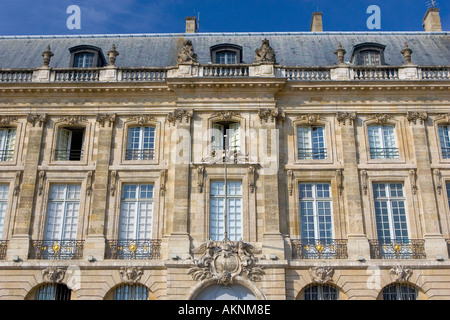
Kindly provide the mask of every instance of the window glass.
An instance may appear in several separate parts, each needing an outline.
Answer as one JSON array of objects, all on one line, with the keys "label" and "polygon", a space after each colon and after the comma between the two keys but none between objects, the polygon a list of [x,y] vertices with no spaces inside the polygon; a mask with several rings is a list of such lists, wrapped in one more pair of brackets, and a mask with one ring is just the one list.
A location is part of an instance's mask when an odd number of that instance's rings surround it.
[{"label": "window glass", "polygon": [[370,151],[370,155],[372,159],[390,159],[399,157],[398,149],[396,141],[395,132],[395,127],[392,125],[369,125],[368,128],[369,143]]},{"label": "window glass", "polygon": [[93,53],[79,53],[74,56],[74,66],[72,67],[79,68],[86,68],[95,67],[94,60],[95,54]]},{"label": "window glass", "polygon": [[221,64],[236,64],[237,62],[237,56],[236,52],[232,51],[221,51],[216,53],[216,63]]},{"label": "window glass", "polygon": [[324,126],[298,126],[297,131],[298,159],[326,159],[326,151],[324,133]]},{"label": "window glass", "polygon": [[439,128],[439,132],[440,144],[442,153],[442,157],[445,159],[450,159],[450,125],[440,125]]},{"label": "window glass", "polygon": [[143,127],[132,127],[128,129],[128,134],[126,156],[126,160],[150,160],[154,159],[155,145],[155,127],[149,126]]}]

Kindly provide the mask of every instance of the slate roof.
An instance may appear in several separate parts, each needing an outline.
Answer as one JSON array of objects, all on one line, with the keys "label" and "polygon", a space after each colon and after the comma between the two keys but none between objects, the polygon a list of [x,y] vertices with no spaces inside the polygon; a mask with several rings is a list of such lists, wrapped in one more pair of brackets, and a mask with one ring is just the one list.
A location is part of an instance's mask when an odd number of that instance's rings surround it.
[{"label": "slate roof", "polygon": [[262,39],[268,39],[275,52],[278,63],[284,66],[327,66],[336,64],[336,57],[334,53],[339,41],[346,51],[345,60],[350,60],[353,46],[365,42],[373,42],[385,45],[385,60],[387,65],[402,65],[404,61],[400,52],[405,42],[413,50],[412,63],[429,66],[436,65],[450,65],[450,36],[448,32],[290,32],[281,33],[231,33],[157,34],[103,35],[58,36],[6,36],[0,37],[0,68],[36,68],[42,65],[42,53],[49,44],[54,55],[49,66],[64,68],[70,67],[70,57],[69,48],[79,45],[93,45],[101,48],[105,56],[114,43],[119,54],[115,65],[120,67],[165,66],[172,66],[176,65],[177,56],[184,40],[191,39],[200,64],[206,64],[211,62],[210,46],[225,43],[237,44],[243,47],[243,63],[253,63],[255,49],[260,47]]}]

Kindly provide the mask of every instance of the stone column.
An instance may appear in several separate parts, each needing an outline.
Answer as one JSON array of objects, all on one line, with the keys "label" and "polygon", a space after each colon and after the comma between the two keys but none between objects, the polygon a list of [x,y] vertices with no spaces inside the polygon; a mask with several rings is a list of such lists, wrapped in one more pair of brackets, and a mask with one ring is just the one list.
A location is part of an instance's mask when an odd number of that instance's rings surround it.
[{"label": "stone column", "polygon": [[362,207],[358,169],[357,150],[355,136],[355,129],[356,113],[337,113],[337,120],[339,124],[341,142],[342,158],[342,162],[343,168],[341,172],[342,183],[339,187],[346,211],[346,215],[348,223],[348,258],[351,260],[356,260],[358,256],[362,256],[367,260],[370,256],[370,252],[369,243],[367,237],[364,233]]},{"label": "stone column", "polygon": [[420,201],[424,224],[424,230],[425,250],[427,258],[434,259],[436,255],[440,255],[444,257],[448,258],[447,244],[440,230],[437,203],[434,187],[433,178],[433,173],[431,167],[426,130],[425,125],[428,118],[426,112],[409,112],[407,118],[410,124],[412,134],[414,150],[414,155],[416,162],[417,170],[410,171],[410,177],[413,188],[413,192],[418,194]]},{"label": "stone column", "polygon": [[12,236],[9,245],[6,259],[10,259],[14,256],[18,256],[22,260],[26,260],[28,256],[30,241],[30,236],[31,218],[33,213],[36,191],[38,166],[42,147],[43,130],[47,116],[44,114],[29,114],[27,119],[28,125],[27,136],[26,153],[24,163],[24,169],[22,179],[21,190],[19,196]]},{"label": "stone column", "polygon": [[261,126],[259,132],[259,154],[258,156],[261,167],[259,171],[259,175],[262,182],[262,196],[260,201],[264,210],[264,232],[262,236],[262,244],[263,254],[269,255],[274,254],[280,259],[285,259],[285,245],[283,237],[281,233],[280,218],[280,201],[279,182],[278,175],[280,171],[279,154],[279,132],[277,128],[277,123],[285,119],[284,113],[275,107],[274,109],[260,109],[259,114]]},{"label": "stone column", "polygon": [[97,116],[98,130],[98,140],[96,166],[94,174],[94,181],[92,184],[92,198],[91,211],[89,215],[87,235],[84,250],[84,256],[93,256],[96,260],[101,261],[104,259],[105,245],[105,219],[107,210],[109,169],[114,124],[116,119],[116,115],[100,114]]},{"label": "stone column", "polygon": [[191,179],[190,174],[191,152],[191,121],[193,114],[193,109],[177,109],[168,115],[167,120],[169,124],[175,127],[172,138],[172,150],[169,168],[170,175],[168,179],[172,179],[169,184],[170,196],[173,200],[172,211],[172,224],[170,230],[170,235],[168,241],[168,251],[167,249],[168,258],[175,256],[182,258],[187,258],[190,252],[190,241],[188,229],[189,221],[189,209],[190,183]]}]

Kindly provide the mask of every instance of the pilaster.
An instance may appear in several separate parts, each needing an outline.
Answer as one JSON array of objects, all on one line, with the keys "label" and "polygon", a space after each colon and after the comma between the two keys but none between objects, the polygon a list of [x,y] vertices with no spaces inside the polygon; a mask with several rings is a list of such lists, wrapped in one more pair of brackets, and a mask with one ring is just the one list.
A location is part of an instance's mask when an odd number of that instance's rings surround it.
[{"label": "pilaster", "polygon": [[359,256],[366,258],[370,258],[370,252],[369,243],[367,237],[364,233],[362,207],[358,169],[357,150],[356,146],[355,133],[356,113],[337,113],[337,119],[340,131],[342,158],[342,195],[346,210],[346,215],[348,223],[348,255],[349,259],[354,260]]}]

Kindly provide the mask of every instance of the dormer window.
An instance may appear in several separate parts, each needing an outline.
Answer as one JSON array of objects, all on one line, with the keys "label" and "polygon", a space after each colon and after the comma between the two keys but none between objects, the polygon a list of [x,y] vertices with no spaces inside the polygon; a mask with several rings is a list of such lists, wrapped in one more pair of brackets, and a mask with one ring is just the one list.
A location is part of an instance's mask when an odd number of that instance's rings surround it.
[{"label": "dormer window", "polygon": [[242,62],[242,47],[232,44],[220,44],[214,46],[210,48],[211,52],[211,59],[212,63],[219,64],[238,64]]},{"label": "dormer window", "polygon": [[355,46],[354,47],[352,55],[351,62],[355,65],[374,66],[385,65],[384,52],[385,46],[380,44],[374,43],[363,43]]},{"label": "dormer window", "polygon": [[73,47],[69,49],[71,56],[71,61],[70,65],[74,68],[85,68],[102,67],[106,65],[106,61],[102,51],[99,47],[84,45],[79,46]]}]

